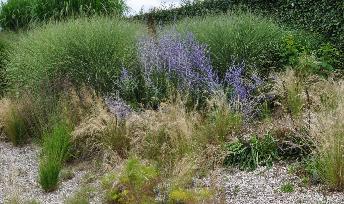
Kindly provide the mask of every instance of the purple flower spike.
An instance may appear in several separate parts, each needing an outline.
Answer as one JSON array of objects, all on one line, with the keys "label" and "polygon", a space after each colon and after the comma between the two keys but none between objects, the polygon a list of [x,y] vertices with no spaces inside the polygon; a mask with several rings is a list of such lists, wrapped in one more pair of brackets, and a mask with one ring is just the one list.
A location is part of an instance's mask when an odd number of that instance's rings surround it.
[{"label": "purple flower spike", "polygon": [[207,51],[207,47],[197,42],[192,33],[188,33],[185,38],[180,34],[174,30],[160,36],[155,40],[151,38],[143,38],[138,42],[140,60],[144,67],[144,74],[146,83],[152,86],[152,79],[156,73],[162,73],[166,74],[167,79],[178,81],[178,89],[182,91],[189,90],[193,91],[196,90],[205,90],[209,92],[214,92],[219,86],[219,84],[216,73],[213,71],[209,55]]}]

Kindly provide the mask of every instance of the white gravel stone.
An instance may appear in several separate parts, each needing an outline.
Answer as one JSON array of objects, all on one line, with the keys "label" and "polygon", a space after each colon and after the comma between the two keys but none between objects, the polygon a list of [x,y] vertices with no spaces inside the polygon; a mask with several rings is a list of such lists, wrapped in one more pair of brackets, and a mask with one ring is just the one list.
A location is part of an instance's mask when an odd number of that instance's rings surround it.
[{"label": "white gravel stone", "polygon": [[[236,170],[226,171],[222,171],[222,175],[223,179],[220,183],[224,186],[224,190],[226,195],[226,203],[237,204],[262,204],[271,203],[275,204],[304,203],[320,203],[339,204],[344,203],[344,194],[339,192],[330,192],[323,190],[323,186],[317,186],[307,187],[303,186],[300,178],[296,176],[288,174],[287,165],[281,164],[276,164],[271,168],[261,167],[254,171],[248,172]],[[0,142],[0,204],[4,203],[6,200],[18,197],[27,200],[35,200],[45,204],[57,204],[62,203],[68,197],[77,192],[82,184],[83,177],[87,174],[87,170],[74,171],[74,178],[62,182],[57,190],[51,193],[45,193],[38,184],[38,162],[39,148],[33,145],[29,145],[19,148],[7,143]],[[286,183],[291,183],[294,187],[294,192],[288,193],[281,192],[281,186]],[[91,203],[100,203],[101,200],[97,194]],[[99,181],[95,181],[95,185],[99,187]]]},{"label": "white gravel stone", "polygon": [[57,204],[62,203],[65,199],[73,194],[78,188],[83,176],[87,172],[83,171],[75,172],[75,176],[71,179],[60,184],[57,190],[51,193],[45,193],[39,185],[38,182],[38,164],[39,148],[32,145],[28,145],[23,147],[14,147],[10,144],[0,142],[0,202],[1,204],[10,199],[16,198],[28,200],[34,200],[44,204]]},{"label": "white gravel stone", "polygon": [[[323,203],[340,204],[344,203],[344,194],[339,192],[330,192],[323,190],[323,186],[317,186],[307,187],[303,186],[300,178],[289,174],[288,173],[286,165],[276,164],[271,168],[261,167],[254,171],[250,172],[235,170],[232,172],[225,173],[224,177],[224,181],[226,196],[226,202],[233,204],[245,203],[246,204],[264,204],[269,203],[278,204],[301,203],[312,203],[316,204]],[[286,193],[281,192],[281,186],[286,183],[291,183],[294,187],[294,192]]]}]

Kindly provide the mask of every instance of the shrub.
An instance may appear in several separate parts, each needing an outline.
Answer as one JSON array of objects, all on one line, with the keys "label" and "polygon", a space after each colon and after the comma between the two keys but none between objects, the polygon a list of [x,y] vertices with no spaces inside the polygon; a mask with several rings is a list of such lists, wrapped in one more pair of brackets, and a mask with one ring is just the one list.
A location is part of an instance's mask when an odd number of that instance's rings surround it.
[{"label": "shrub", "polygon": [[44,134],[42,148],[42,155],[40,160],[39,171],[39,182],[43,189],[48,192],[56,189],[58,182],[59,178],[59,174],[62,168],[65,161],[69,157],[69,152],[71,136],[71,129],[68,123],[62,120],[56,122],[50,131],[49,131]]},{"label": "shrub", "polygon": [[216,16],[209,16],[202,18],[187,19],[177,23],[177,29],[184,32],[192,31],[198,40],[208,45],[210,50],[213,66],[222,78],[231,64],[236,64],[244,61],[250,69],[257,67],[260,73],[268,74],[272,69],[283,68],[283,57],[281,56],[283,52],[283,38],[291,32],[282,27],[278,26],[274,21],[264,17],[250,13],[240,12],[236,12],[231,14]]},{"label": "shrub", "polygon": [[112,175],[107,175],[103,180],[103,187],[106,192],[106,199],[105,197],[107,203],[154,203],[155,197],[154,188],[156,187],[159,175],[157,170],[153,166],[142,164],[139,160],[135,158],[130,158],[126,163],[120,174],[118,176]]},{"label": "shrub", "polygon": [[278,153],[276,141],[274,139],[269,133],[262,138],[259,138],[255,136],[251,138],[248,142],[244,141],[239,141],[232,143],[227,144],[228,155],[225,160],[225,165],[232,165],[237,166],[241,169],[253,170],[260,166],[264,166],[266,165],[271,166],[273,161],[278,158]]},{"label": "shrub", "polygon": [[59,91],[67,82],[71,82],[77,89],[84,85],[94,88],[97,92],[106,93],[110,92],[116,89],[116,82],[121,73],[122,67],[132,70],[136,68],[136,37],[141,29],[140,25],[133,23],[128,23],[120,20],[107,18],[95,18],[91,19],[79,19],[57,24],[52,23],[37,29],[29,33],[27,37],[22,38],[12,51],[7,65],[8,73],[12,87],[17,87],[19,91],[23,87],[29,87],[29,90],[38,90],[40,94],[50,86],[50,92],[54,93]]},{"label": "shrub", "polygon": [[104,0],[100,1],[92,0],[65,0],[61,1],[55,0],[9,0],[5,3],[2,3],[0,14],[0,23],[1,27],[5,29],[12,30],[25,29],[29,27],[31,23],[36,22],[46,22],[50,20],[60,20],[75,16],[106,15],[123,15],[126,10],[126,6],[124,1],[120,0]]}]

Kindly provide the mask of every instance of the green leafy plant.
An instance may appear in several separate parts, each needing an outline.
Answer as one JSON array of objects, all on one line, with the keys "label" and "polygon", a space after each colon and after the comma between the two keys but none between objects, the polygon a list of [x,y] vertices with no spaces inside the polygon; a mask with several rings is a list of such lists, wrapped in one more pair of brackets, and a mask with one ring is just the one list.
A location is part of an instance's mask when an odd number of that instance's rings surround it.
[{"label": "green leafy plant", "polygon": [[274,139],[269,133],[262,138],[254,136],[248,141],[239,141],[232,143],[227,144],[226,147],[228,151],[227,157],[225,159],[225,165],[231,165],[239,167],[241,169],[249,170],[253,170],[260,166],[271,166],[274,160],[278,159],[278,153],[276,141]]}]

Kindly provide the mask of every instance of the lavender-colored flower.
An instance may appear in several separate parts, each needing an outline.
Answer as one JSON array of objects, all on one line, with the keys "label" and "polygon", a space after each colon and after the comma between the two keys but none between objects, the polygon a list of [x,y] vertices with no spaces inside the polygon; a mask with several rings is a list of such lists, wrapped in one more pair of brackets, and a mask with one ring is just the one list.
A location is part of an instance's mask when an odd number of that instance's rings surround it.
[{"label": "lavender-colored flower", "polygon": [[192,33],[190,33],[185,37],[175,31],[171,31],[159,36],[157,39],[147,38],[141,39],[138,44],[141,63],[143,63],[145,80],[148,85],[153,85],[154,77],[161,76],[161,73],[165,74],[166,78],[171,81],[177,81],[178,90],[187,90],[191,91],[200,90],[205,90],[209,92],[213,91],[218,85],[218,79],[212,68],[210,58],[207,52],[207,47],[197,42]]},{"label": "lavender-colored flower", "polygon": [[231,103],[237,105],[234,107],[240,107],[240,111],[244,114],[247,120],[248,119],[255,115],[259,101],[259,97],[254,95],[257,90],[263,83],[263,82],[258,75],[254,74],[250,77],[245,76],[245,63],[239,63],[241,64],[231,66],[225,75],[224,83],[230,86],[233,90],[232,94],[230,98]]},{"label": "lavender-colored flower", "polygon": [[122,120],[124,120],[129,117],[132,112],[132,109],[121,99],[117,97],[106,97],[105,99],[105,103],[110,112],[111,113],[117,117],[117,119]]}]

